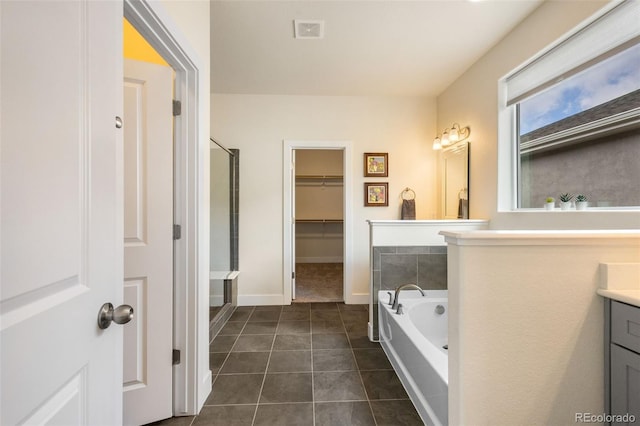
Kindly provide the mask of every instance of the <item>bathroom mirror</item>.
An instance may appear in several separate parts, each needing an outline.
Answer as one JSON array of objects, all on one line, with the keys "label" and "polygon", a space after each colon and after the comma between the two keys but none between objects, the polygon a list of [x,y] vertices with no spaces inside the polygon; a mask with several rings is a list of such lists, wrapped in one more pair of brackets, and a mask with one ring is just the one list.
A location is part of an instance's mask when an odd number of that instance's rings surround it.
[{"label": "bathroom mirror", "polygon": [[469,219],[469,155],[470,147],[468,142],[462,142],[442,150],[440,165],[441,195],[441,219]]}]

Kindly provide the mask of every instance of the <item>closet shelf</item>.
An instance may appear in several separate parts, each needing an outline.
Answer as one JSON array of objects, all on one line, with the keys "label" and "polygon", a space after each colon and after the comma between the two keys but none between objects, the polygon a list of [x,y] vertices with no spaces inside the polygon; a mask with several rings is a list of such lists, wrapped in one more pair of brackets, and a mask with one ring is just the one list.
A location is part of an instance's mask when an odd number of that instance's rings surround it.
[{"label": "closet shelf", "polygon": [[296,223],[342,223],[344,219],[295,219]]},{"label": "closet shelf", "polygon": [[340,175],[297,175],[295,176],[296,180],[342,180],[344,176]]}]

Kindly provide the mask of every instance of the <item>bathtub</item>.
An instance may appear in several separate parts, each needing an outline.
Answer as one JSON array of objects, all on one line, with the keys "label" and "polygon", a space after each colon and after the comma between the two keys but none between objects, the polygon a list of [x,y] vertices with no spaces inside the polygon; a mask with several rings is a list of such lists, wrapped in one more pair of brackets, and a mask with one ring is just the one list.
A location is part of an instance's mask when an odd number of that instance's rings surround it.
[{"label": "bathtub", "polygon": [[[379,292],[379,323],[380,343],[423,421],[426,425],[448,425],[448,356],[446,347],[448,343],[448,306],[447,291],[426,291],[426,297],[422,297],[418,290],[403,290],[400,295],[400,301],[404,309],[404,314],[398,316],[388,304],[389,296],[386,291]],[[436,308],[439,304],[445,309],[443,314],[436,313]]]}]

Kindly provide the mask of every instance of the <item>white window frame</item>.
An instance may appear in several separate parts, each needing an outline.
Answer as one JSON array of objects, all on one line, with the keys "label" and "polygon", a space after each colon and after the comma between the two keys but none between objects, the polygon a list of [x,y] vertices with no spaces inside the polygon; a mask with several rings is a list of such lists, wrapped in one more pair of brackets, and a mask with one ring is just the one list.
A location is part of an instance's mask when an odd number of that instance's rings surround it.
[{"label": "white window frame", "polygon": [[[541,209],[523,208],[518,207],[518,192],[520,169],[516,104],[530,93],[571,75],[576,68],[583,69],[593,64],[594,59],[607,52],[620,51],[622,46],[636,43],[639,36],[640,30],[628,31],[613,44],[600,46],[600,51],[592,56],[585,55],[581,58],[575,58],[571,69],[554,66],[561,56],[563,62],[569,63],[564,52],[571,49],[576,50],[575,46],[580,44],[580,36],[595,28],[596,23],[608,14],[615,15],[616,9],[635,7],[636,16],[640,5],[627,1],[622,0],[611,2],[596,14],[585,21],[499,80],[498,87],[498,212],[514,212],[537,211]],[[606,119],[567,130],[564,135],[554,135],[546,140],[532,141],[534,145],[545,146],[567,142],[609,130],[615,126],[629,126],[640,121],[640,108],[622,114],[614,120]],[[523,75],[527,76],[526,80],[533,81],[529,87],[523,87],[522,79],[514,85],[513,81]],[[621,207],[609,207],[605,210],[637,210],[637,208]],[[629,19],[629,13],[624,14],[618,13],[619,19]],[[543,77],[532,74],[532,70],[539,70]],[[605,122],[609,125],[602,127]]]}]

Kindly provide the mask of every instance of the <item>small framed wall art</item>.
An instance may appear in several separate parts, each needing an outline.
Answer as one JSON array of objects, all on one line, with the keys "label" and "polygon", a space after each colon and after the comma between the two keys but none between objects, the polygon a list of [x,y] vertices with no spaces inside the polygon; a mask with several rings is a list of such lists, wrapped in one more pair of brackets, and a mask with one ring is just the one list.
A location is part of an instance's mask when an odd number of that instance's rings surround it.
[{"label": "small framed wall art", "polygon": [[364,185],[364,206],[367,207],[388,206],[388,183],[372,182],[365,182]]},{"label": "small framed wall art", "polygon": [[364,153],[364,177],[388,177],[388,153]]}]

